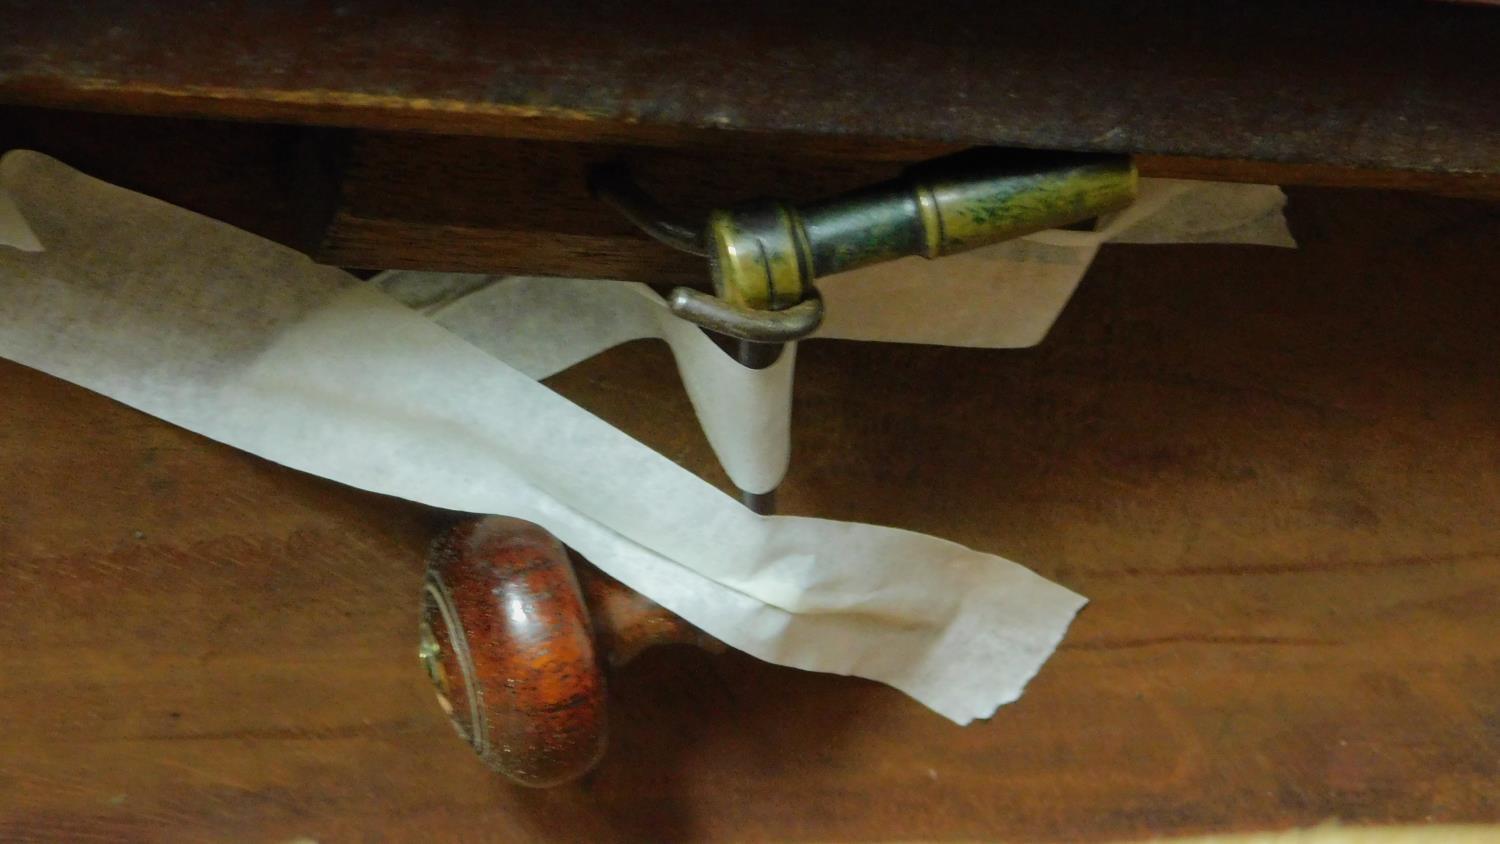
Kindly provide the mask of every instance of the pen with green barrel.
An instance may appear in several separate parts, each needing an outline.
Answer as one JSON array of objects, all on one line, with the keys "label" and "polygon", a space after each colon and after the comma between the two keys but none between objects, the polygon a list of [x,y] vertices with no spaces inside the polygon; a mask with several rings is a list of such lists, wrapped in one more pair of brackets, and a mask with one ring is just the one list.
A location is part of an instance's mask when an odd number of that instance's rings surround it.
[{"label": "pen with green barrel", "polygon": [[[1127,206],[1136,196],[1138,177],[1129,157],[981,148],[912,166],[898,178],[825,199],[799,204],[773,199],[751,201],[712,211],[700,226],[679,222],[616,166],[597,168],[590,177],[592,191],[653,237],[673,247],[706,258],[714,295],[682,286],[668,296],[668,307],[678,316],[732,340],[736,360],[756,370],[775,364],[785,345],[812,334],[821,322],[824,309],[814,279],[904,257],[940,258],[1043,230],[1078,223]],[[741,500],[754,511],[768,515],[775,509],[775,492],[741,491]]]}]

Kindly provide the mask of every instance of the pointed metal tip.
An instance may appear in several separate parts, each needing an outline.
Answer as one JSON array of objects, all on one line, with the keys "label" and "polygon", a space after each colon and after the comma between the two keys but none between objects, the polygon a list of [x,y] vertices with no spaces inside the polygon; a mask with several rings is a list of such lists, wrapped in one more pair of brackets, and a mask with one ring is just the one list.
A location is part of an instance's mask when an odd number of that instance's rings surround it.
[{"label": "pointed metal tip", "polygon": [[751,493],[740,489],[739,497],[742,504],[759,515],[773,515],[776,507],[776,489],[763,493]]}]

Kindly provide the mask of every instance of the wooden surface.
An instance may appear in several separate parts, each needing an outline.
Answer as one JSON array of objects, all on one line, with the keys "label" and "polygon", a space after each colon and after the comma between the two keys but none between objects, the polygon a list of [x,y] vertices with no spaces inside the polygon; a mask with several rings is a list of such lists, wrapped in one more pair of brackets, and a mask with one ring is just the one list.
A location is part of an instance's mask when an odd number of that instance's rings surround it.
[{"label": "wooden surface", "polygon": [[[0,839],[337,841],[1106,840],[1198,831],[1271,829],[1336,817],[1356,823],[1500,820],[1500,305],[1494,273],[1500,214],[1481,203],[1366,192],[1297,191],[1291,203],[1302,252],[1240,247],[1107,247],[1045,345],[1030,351],[977,351],[817,341],[800,353],[795,461],[782,495],[786,510],[925,530],[1022,561],[1093,599],[1022,699],[987,722],[959,729],[876,683],[779,669],[741,655],[670,649],[647,654],[617,676],[610,754],[584,783],[552,792],[517,791],[490,776],[446,724],[414,655],[422,553],[447,515],[297,474],[201,439],[43,375],[3,362],[0,369]],[[560,375],[553,386],[721,484],[662,346],[637,342]]]},{"label": "wooden surface", "polygon": [[[957,149],[943,144],[890,144],[831,151],[803,140],[771,143],[757,136],[727,133],[713,140],[675,147],[312,129],[295,126],[84,113],[0,106],[0,147],[40,150],[96,177],[227,222],[309,253],[322,262],[346,267],[427,269],[613,279],[708,286],[706,263],[650,239],[588,193],[585,177],[592,164],[625,163],[645,187],[687,218],[701,218],[710,208],[769,195],[807,201],[890,178],[908,163],[934,158]],[[1145,156],[1137,159],[1146,176],[1292,184],[1380,186],[1500,199],[1500,177],[1366,170],[1329,166]]]},{"label": "wooden surface", "polygon": [[337,205],[338,165],[326,158],[336,154],[343,141],[324,132],[301,127],[99,114],[0,106],[0,154],[11,149],[29,149],[45,153],[97,178],[196,211],[308,253],[314,252]]},{"label": "wooden surface", "polygon": [[[591,196],[585,180],[591,165],[623,163],[642,186],[685,219],[702,220],[712,208],[771,196],[799,201],[820,199],[895,177],[907,165],[956,151],[958,147],[935,145],[850,150],[836,155],[803,147],[731,136],[718,144],[671,148],[377,132],[352,133],[342,153],[337,203],[311,252],[320,261],[341,266],[424,269],[612,279],[705,286],[708,278],[704,259],[677,251],[643,235],[617,212]],[[1443,175],[1143,156],[1138,163],[1145,176],[1286,184],[1323,184],[1380,186],[1500,199],[1500,177]]]},{"label": "wooden surface", "polygon": [[929,6],[844,0],[814,4],[738,3],[513,2],[491,7],[461,3],[408,4],[385,0],[313,4],[280,0],[199,4],[144,4],[115,0],[5,0],[0,9],[8,29],[0,49],[0,101],[102,110],[496,136],[676,143],[730,131],[826,140],[833,145],[884,139],[1010,145],[1456,173],[1500,171],[1500,121],[1493,82],[1500,70],[1500,15],[1493,9],[1437,3],[1308,3],[1291,0],[1217,0],[1144,4],[1087,0],[1040,3],[946,2]]}]

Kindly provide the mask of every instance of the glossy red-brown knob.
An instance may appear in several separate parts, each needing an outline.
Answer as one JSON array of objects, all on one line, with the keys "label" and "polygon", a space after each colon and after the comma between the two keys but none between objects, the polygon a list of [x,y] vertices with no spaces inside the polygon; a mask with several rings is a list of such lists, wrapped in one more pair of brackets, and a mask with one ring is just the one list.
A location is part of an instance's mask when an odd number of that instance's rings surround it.
[{"label": "glossy red-brown knob", "polygon": [[544,787],[572,780],[589,770],[604,751],[607,724],[605,662],[619,664],[650,645],[669,642],[712,643],[687,623],[576,558],[553,536],[534,524],[503,516],[464,521],[443,535],[432,547],[424,585],[420,654],[437,691],[439,702],[460,734],[491,768],[522,785]]}]

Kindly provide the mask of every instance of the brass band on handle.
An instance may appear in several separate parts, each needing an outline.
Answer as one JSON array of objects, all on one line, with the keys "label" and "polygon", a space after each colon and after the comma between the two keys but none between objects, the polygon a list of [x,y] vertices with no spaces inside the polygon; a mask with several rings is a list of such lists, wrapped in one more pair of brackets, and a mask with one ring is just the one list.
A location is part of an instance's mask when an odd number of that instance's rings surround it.
[{"label": "brass band on handle", "polygon": [[1137,194],[1138,174],[1128,157],[977,149],[911,167],[900,178],[797,207],[784,203],[754,203],[711,214],[705,235],[716,291],[727,301],[765,310],[786,307],[787,292],[806,290],[814,279],[906,256],[942,257],[1047,229],[1074,224],[1127,206]]}]

